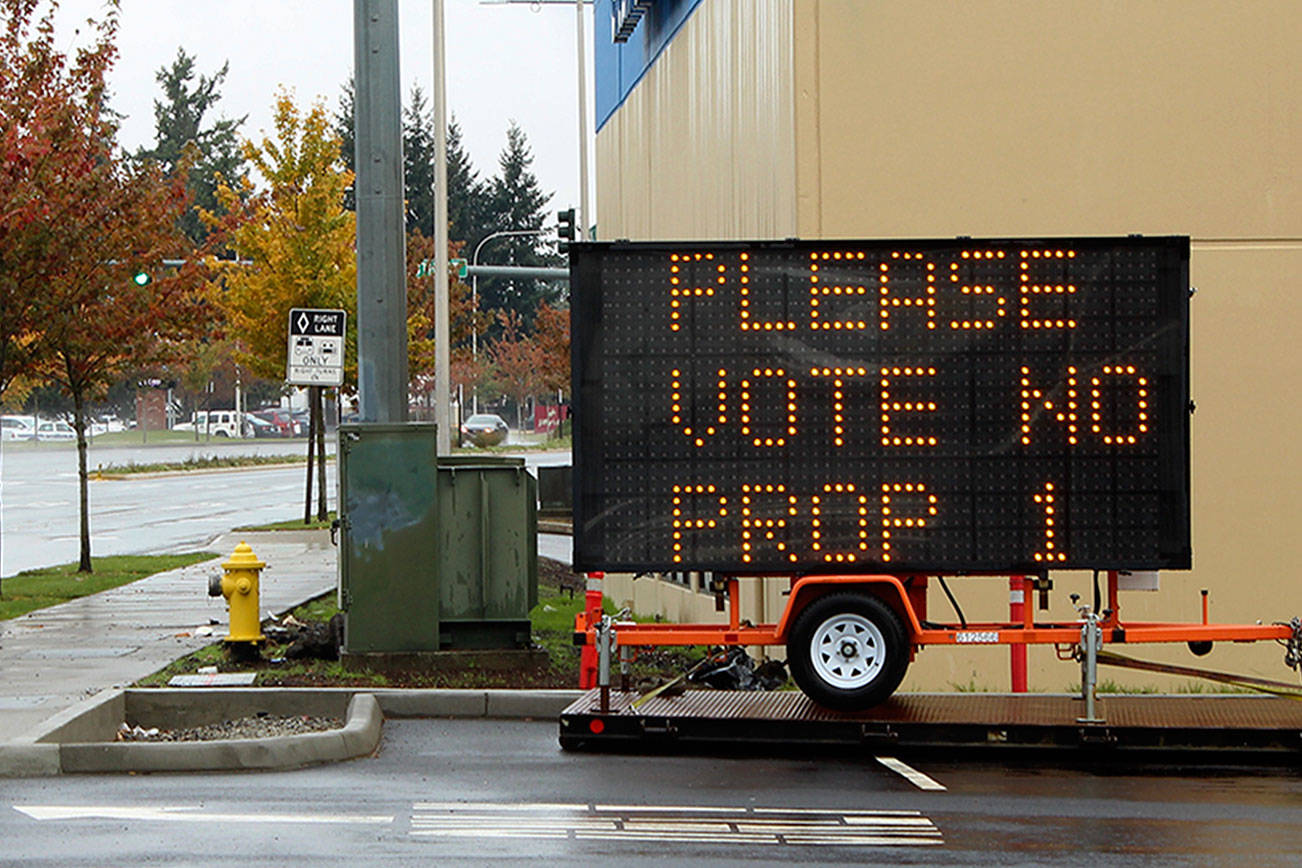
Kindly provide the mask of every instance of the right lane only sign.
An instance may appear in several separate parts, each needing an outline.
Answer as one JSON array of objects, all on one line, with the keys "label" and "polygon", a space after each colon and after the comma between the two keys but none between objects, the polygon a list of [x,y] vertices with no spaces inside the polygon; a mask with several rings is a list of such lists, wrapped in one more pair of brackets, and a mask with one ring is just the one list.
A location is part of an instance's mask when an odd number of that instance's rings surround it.
[{"label": "right lane only sign", "polygon": [[346,311],[336,309],[296,309],[290,310],[287,361],[287,382],[292,385],[309,386],[340,386],[343,382],[345,347]]}]

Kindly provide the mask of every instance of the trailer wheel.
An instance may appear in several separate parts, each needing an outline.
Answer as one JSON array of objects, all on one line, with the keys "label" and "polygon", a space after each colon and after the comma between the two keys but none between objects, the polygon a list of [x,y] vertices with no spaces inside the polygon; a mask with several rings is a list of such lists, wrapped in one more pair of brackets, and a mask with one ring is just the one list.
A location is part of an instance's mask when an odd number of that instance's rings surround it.
[{"label": "trailer wheel", "polygon": [[796,684],[818,704],[837,710],[860,710],[877,704],[889,697],[901,682],[908,664],[906,631],[894,612],[877,598],[869,595],[841,593],[825,596],[808,605],[796,618],[787,644],[788,664]]}]

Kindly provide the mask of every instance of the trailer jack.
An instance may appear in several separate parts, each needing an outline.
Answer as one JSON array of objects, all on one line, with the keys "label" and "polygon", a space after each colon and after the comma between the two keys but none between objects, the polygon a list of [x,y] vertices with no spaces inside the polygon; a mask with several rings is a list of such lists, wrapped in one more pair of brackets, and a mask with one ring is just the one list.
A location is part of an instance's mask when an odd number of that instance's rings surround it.
[{"label": "trailer jack", "polygon": [[1096,714],[1097,689],[1097,673],[1098,657],[1103,639],[1099,616],[1090,605],[1076,605],[1079,595],[1071,594],[1072,603],[1082,615],[1081,639],[1077,649],[1077,656],[1081,663],[1082,697],[1085,703],[1085,716],[1077,719],[1077,723],[1090,724],[1100,724],[1106,722]]}]

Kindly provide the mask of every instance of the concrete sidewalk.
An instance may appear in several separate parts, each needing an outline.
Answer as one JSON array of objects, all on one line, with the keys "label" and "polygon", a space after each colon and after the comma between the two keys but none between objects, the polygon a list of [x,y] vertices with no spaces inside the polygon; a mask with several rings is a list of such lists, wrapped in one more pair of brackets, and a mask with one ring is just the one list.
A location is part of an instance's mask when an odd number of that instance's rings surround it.
[{"label": "concrete sidewalk", "polygon": [[[269,566],[261,573],[261,611],[280,613],[336,587],[336,548],[331,544],[328,531],[282,531],[223,535],[206,546],[221,558],[163,573],[117,588],[0,623],[0,742],[20,738],[41,723],[103,689],[127,686],[178,658],[225,636],[228,624],[225,599],[207,596],[208,581],[241,540],[248,542],[254,553]],[[211,635],[196,635],[196,631],[216,620]]]}]

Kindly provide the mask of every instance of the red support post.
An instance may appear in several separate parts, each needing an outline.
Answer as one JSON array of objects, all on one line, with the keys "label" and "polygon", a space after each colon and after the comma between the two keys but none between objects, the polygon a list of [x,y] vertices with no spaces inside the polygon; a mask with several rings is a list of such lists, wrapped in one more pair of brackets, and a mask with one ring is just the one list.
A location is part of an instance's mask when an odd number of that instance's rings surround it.
[{"label": "red support post", "polygon": [[[603,614],[603,586],[604,572],[592,572],[587,574],[585,601],[586,624],[590,627],[598,622]],[[580,689],[591,689],[597,686],[598,670],[598,649],[592,644],[585,644],[581,650],[581,660],[579,685]]]},{"label": "red support post", "polygon": [[[1027,647],[1024,643],[1010,644],[1010,663],[1011,689],[1013,693],[1027,693]],[[1023,623],[1027,609],[1026,602],[1026,587],[1028,583],[1026,576],[1012,576],[1009,580],[1010,602],[1009,620],[1014,624]]]},{"label": "red support post", "polygon": [[1107,589],[1108,599],[1107,606],[1111,610],[1111,614],[1108,620],[1112,623],[1117,625],[1120,621],[1119,614],[1120,610],[1119,597],[1119,572],[1114,570],[1107,573]]}]

